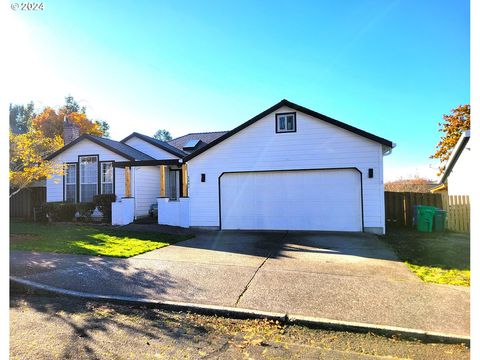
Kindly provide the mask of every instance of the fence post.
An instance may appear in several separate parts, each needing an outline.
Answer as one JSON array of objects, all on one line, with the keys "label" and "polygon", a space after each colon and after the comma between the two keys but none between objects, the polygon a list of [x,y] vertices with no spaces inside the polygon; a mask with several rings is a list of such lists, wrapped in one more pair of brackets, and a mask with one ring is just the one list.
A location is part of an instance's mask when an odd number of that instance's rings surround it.
[{"label": "fence post", "polygon": [[468,222],[467,208],[467,204],[466,197],[467,196],[463,195],[461,197],[462,207],[461,205],[462,215],[462,231],[466,232],[468,231],[468,227],[467,220]]},{"label": "fence post", "polygon": [[468,195],[466,197],[466,211],[467,227],[467,231],[471,232],[470,231],[470,223],[471,225],[470,216],[470,199]]},{"label": "fence post", "polygon": [[456,195],[454,195],[452,201],[453,199],[452,206],[454,217],[454,229],[455,231],[459,231],[460,230],[459,213],[459,207],[458,196]]}]

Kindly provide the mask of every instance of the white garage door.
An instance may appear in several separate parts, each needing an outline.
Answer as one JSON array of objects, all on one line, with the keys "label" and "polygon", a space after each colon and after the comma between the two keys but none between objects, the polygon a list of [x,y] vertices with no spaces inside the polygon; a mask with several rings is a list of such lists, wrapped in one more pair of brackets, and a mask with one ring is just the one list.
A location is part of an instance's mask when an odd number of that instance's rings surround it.
[{"label": "white garage door", "polygon": [[220,183],[221,213],[221,229],[293,230],[357,231],[362,231],[361,185],[359,172],[352,169],[343,170],[324,170],[230,173],[223,174]]}]

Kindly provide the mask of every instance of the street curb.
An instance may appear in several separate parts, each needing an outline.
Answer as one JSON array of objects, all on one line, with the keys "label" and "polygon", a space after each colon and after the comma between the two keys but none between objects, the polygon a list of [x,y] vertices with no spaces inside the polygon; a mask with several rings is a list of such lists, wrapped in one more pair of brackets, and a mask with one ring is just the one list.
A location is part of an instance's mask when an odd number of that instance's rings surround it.
[{"label": "street curb", "polygon": [[311,328],[362,333],[372,333],[385,336],[400,336],[409,339],[417,339],[426,342],[437,342],[453,344],[465,344],[470,347],[470,337],[456,335],[452,334],[433,332],[423,330],[356,322],[342,321],[322,318],[247,309],[212,305],[208,305],[180,302],[159,300],[129,296],[103,295],[96,294],[64,289],[42,284],[14,276],[10,276],[10,280],[19,285],[51,293],[86,299],[116,303],[134,305],[139,305],[175,311],[189,311],[195,313],[206,315],[213,315],[241,319],[265,319],[277,321],[290,325],[298,325]]}]

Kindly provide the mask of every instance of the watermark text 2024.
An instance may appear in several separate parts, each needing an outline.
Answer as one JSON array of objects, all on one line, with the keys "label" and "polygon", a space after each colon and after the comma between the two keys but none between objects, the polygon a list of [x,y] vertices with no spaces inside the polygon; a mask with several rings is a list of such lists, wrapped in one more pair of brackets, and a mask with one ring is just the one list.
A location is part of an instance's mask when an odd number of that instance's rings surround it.
[{"label": "watermark text 2024", "polygon": [[27,2],[24,2],[20,3],[11,3],[11,9],[15,11],[19,10],[20,11],[42,11],[46,8],[45,7],[44,3],[35,3]]}]

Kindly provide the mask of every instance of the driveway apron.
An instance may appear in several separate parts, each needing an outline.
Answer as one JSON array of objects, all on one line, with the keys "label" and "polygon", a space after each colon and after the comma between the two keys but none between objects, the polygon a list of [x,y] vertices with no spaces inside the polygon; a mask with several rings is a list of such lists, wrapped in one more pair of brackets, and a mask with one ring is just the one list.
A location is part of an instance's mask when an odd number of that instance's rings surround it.
[{"label": "driveway apron", "polygon": [[390,248],[373,235],[360,233],[298,232],[262,232],[210,231],[198,233],[195,238],[128,259],[120,259],[74,255],[21,252],[12,252],[10,261],[11,275],[39,283],[65,289],[105,295],[125,296],[211,305],[217,305],[324,318],[345,321],[394,326],[455,334],[465,336],[469,335],[469,288],[423,283],[398,260]]}]

